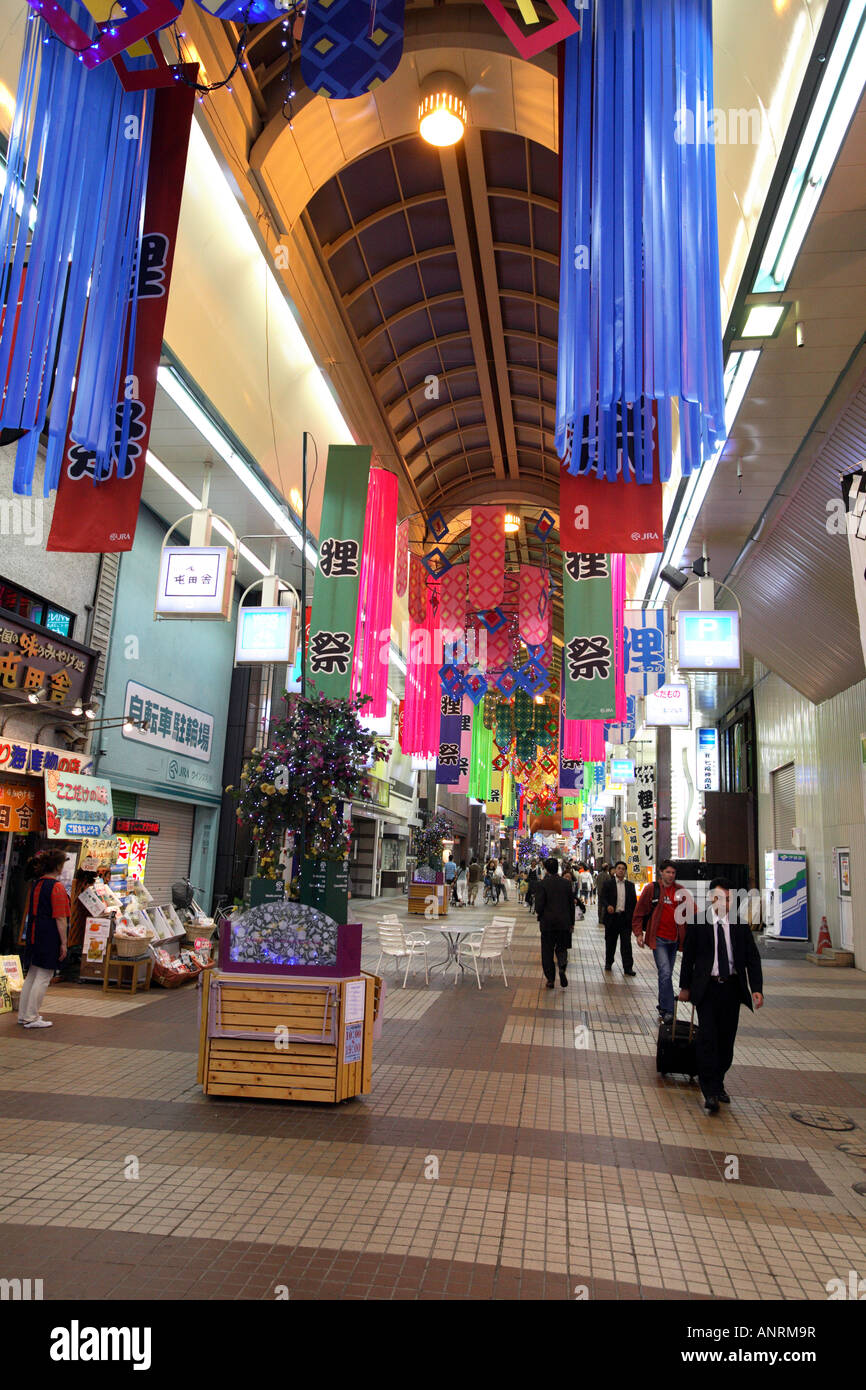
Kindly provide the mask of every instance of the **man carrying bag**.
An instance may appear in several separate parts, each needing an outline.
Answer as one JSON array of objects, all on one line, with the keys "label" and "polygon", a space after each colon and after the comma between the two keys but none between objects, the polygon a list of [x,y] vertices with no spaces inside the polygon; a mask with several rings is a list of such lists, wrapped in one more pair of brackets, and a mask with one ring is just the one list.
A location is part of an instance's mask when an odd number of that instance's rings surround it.
[{"label": "man carrying bag", "polygon": [[699,1080],[706,1110],[711,1114],[718,1113],[720,1103],[729,1104],[730,1098],[724,1084],[726,1074],[732,1063],[741,1003],[751,1009],[763,1007],[762,962],[748,924],[730,921],[731,887],[727,880],[717,877],[710,882],[711,906],[706,921],[694,923],[686,933],[680,976],[679,1000],[692,1001],[698,1012],[697,1062]]},{"label": "man carrying bag", "polygon": [[541,956],[547,989],[555,988],[554,956],[559,969],[559,976],[562,987],[568,987],[566,972],[568,950],[572,943],[572,931],[575,919],[575,907],[572,885],[559,877],[559,862],[551,856],[545,863],[545,877],[536,885],[534,897],[535,910],[538,917],[541,935]]},{"label": "man carrying bag", "polygon": [[634,976],[632,945],[632,922],[637,901],[636,888],[627,878],[627,866],[625,861],[618,861],[614,867],[614,876],[603,881],[599,895],[599,921],[603,924],[605,932],[605,972],[609,973],[612,969],[618,943],[625,976]]}]

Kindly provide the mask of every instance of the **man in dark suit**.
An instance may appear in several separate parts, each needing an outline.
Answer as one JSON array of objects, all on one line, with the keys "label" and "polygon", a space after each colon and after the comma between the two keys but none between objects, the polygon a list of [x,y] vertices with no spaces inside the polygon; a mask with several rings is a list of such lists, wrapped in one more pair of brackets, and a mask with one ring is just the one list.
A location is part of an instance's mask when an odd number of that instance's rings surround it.
[{"label": "man in dark suit", "polygon": [[750,1009],[763,1007],[761,960],[749,925],[730,920],[732,891],[727,879],[717,878],[710,882],[711,906],[705,922],[697,922],[686,931],[680,975],[679,1000],[694,1002],[698,1015],[697,1058],[699,1078],[706,1111],[717,1114],[720,1103],[731,1103],[724,1085],[725,1076],[732,1063],[740,1007],[744,1002]]},{"label": "man in dark suit", "polygon": [[615,864],[613,877],[607,877],[602,881],[599,893],[599,923],[605,927],[605,972],[611,972],[614,961],[618,942],[625,976],[634,976],[632,945],[632,921],[637,899],[635,887],[627,878],[627,864],[622,860]]},{"label": "man in dark suit", "polygon": [[548,989],[555,988],[554,955],[559,968],[559,976],[562,987],[567,987],[568,982],[566,974],[567,954],[572,942],[572,931],[575,919],[575,906],[572,884],[559,878],[559,862],[551,856],[545,863],[546,876],[536,884],[534,894],[534,906],[540,925],[542,965]]}]

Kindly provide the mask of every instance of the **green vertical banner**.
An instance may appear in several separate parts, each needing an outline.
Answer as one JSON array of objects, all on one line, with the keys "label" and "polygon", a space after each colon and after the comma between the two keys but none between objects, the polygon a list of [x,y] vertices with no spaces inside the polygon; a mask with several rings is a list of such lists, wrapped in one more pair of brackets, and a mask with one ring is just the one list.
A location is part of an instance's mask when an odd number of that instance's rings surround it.
[{"label": "green vertical banner", "polygon": [[349,698],[351,691],[356,625],[360,584],[361,558],[372,455],[372,446],[331,445],[329,449],[321,519],[318,565],[315,581],[307,653],[307,676],[309,688],[334,699]]},{"label": "green vertical banner", "polygon": [[564,620],[563,666],[565,678],[566,718],[572,720],[613,720],[616,701],[614,653],[612,583],[610,556],[602,553],[564,552],[563,557]]}]

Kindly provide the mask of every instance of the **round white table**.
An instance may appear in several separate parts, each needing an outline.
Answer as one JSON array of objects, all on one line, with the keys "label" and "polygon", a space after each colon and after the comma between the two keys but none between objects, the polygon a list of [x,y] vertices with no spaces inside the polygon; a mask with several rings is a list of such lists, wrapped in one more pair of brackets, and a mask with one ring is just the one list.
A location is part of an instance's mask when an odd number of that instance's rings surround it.
[{"label": "round white table", "polygon": [[[443,968],[443,975],[452,964],[459,967],[460,971],[465,973],[465,967],[459,958],[458,951],[459,943],[464,936],[481,933],[482,927],[459,926],[429,921],[425,921],[425,926],[420,929],[426,932],[436,932],[443,936],[446,947],[446,959],[429,967],[430,974],[437,968]],[[455,970],[455,984],[459,978]]]}]

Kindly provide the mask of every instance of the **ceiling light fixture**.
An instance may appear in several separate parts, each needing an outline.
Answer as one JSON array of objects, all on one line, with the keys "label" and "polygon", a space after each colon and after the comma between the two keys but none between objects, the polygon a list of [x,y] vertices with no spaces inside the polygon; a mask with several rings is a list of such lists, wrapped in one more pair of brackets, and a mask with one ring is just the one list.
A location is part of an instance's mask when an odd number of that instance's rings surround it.
[{"label": "ceiling light fixture", "polygon": [[45,698],[47,692],[44,687],[40,687],[37,691],[30,692],[27,697],[28,702],[34,705],[39,704],[41,700]]},{"label": "ceiling light fixture", "polygon": [[747,307],[747,315],[740,335],[742,339],[760,338],[774,338],[779,332],[789,305],[785,303],[780,304],[754,303]]},{"label": "ceiling light fixture", "polygon": [[515,534],[519,532],[521,523],[520,518],[517,514],[506,513],[504,521],[504,530],[506,534]]},{"label": "ceiling light fixture", "polygon": [[455,145],[463,136],[468,118],[467,94],[464,82],[454,74],[446,71],[436,71],[422,81],[418,112],[419,132],[426,142],[437,147],[447,147]]}]

